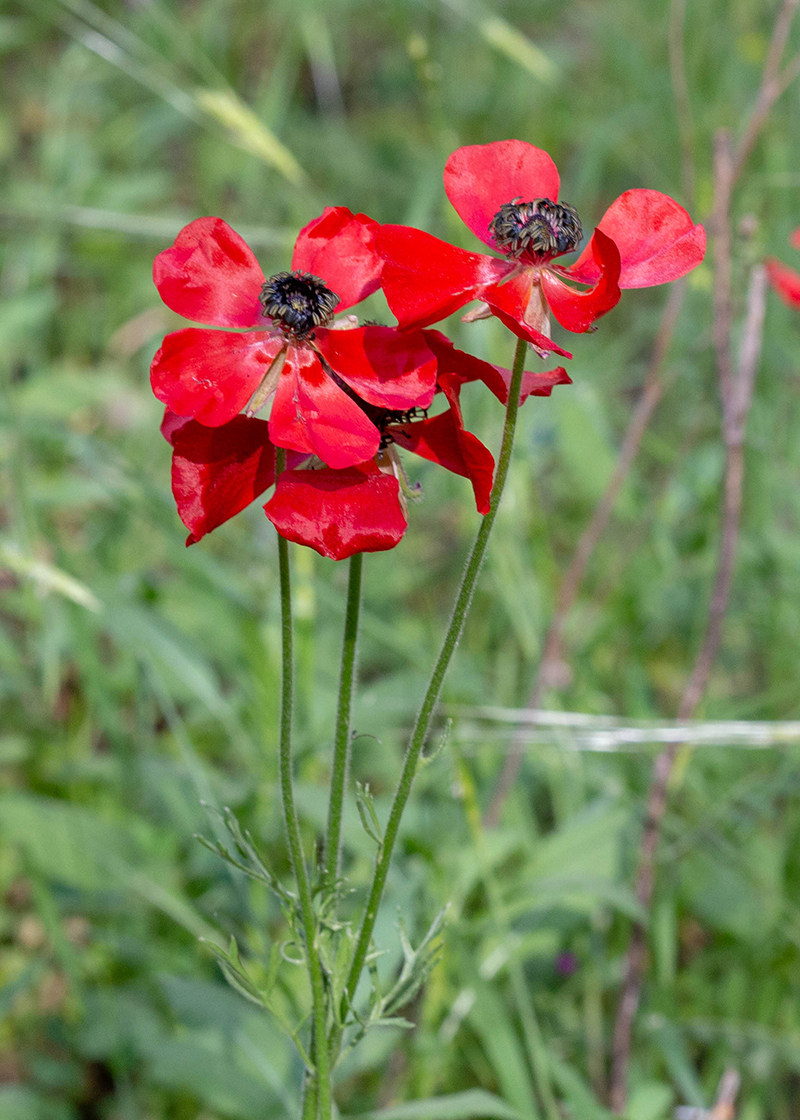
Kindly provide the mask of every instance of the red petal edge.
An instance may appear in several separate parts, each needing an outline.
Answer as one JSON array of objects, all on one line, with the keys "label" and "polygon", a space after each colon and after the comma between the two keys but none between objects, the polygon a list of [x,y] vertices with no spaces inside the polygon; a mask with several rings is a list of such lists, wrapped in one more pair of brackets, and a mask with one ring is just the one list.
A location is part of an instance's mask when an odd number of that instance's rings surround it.
[{"label": "red petal edge", "polygon": [[496,285],[484,292],[484,298],[494,314],[517,336],[529,342],[541,351],[554,353],[570,359],[573,355],[559,346],[549,337],[529,326],[525,319],[532,288],[532,277],[530,272],[526,271],[503,284]]},{"label": "red petal edge", "polygon": [[591,240],[590,247],[595,261],[601,271],[600,278],[594,287],[587,291],[579,291],[566,284],[551,270],[543,269],[541,273],[541,284],[548,304],[556,320],[566,329],[579,333],[588,331],[595,320],[608,312],[618,303],[621,294],[618,282],[620,271],[620,256],[615,242],[598,229]]},{"label": "red petal edge", "polygon": [[436,384],[437,362],[420,331],[400,331],[395,328],[372,325],[348,330],[317,330],[315,338],[317,347],[330,367],[366,401],[379,407],[404,410],[413,407],[427,408],[432,402]]},{"label": "red petal edge", "polygon": [[489,230],[490,222],[502,206],[519,198],[524,202],[543,197],[557,202],[559,189],[559,175],[555,165],[548,153],[525,142],[513,139],[463,147],[452,153],[446,163],[444,173],[445,191],[451,203],[466,225],[488,246],[497,249]]},{"label": "red petal edge", "polygon": [[320,216],[310,222],[299,234],[295,244],[291,268],[306,271],[323,279],[328,287],[339,297],[338,311],[342,311],[364,299],[379,287],[383,263],[374,246],[374,233],[378,226],[377,222],[363,214],[354,214],[345,207],[327,207]]},{"label": "red petal edge", "polygon": [[412,227],[386,225],[376,232],[376,247],[385,261],[381,281],[389,306],[403,328],[427,326],[446,317],[480,295],[485,288],[503,278],[512,267],[508,262],[482,254],[470,253]]},{"label": "red petal edge", "polygon": [[280,534],[287,539],[313,548],[323,556],[335,560],[344,559],[358,552],[384,551],[396,547],[405,532],[407,522],[399,501],[399,485],[397,479],[380,471],[373,461],[344,470],[292,470],[281,473],[274,495],[264,507],[265,512]]},{"label": "red petal edge", "polygon": [[[334,381],[324,370],[317,354],[307,347],[291,347],[280,377],[269,421],[271,437],[276,444],[298,451],[317,455],[330,467],[341,469],[372,459],[380,444],[380,433],[364,412]],[[346,335],[351,331],[338,331],[331,334]]]},{"label": "red petal edge", "polygon": [[179,416],[191,417],[212,428],[227,423],[244,408],[268,371],[272,362],[285,343],[283,337],[264,331],[238,333],[197,328],[187,328],[166,335],[151,364],[151,385],[155,396]]},{"label": "red petal edge", "polygon": [[259,298],[265,275],[246,242],[224,220],[214,217],[203,217],[192,222],[181,230],[172,247],[158,254],[153,264],[153,279],[163,301],[173,311],[191,320],[212,326],[231,327],[252,327],[263,323]]},{"label": "red petal edge", "polygon": [[[624,193],[612,203],[597,227],[615,242],[620,253],[621,267],[619,286],[623,289],[646,287],[673,281],[695,268],[705,258],[706,234],[702,225],[695,225],[687,211],[669,196],[655,190],[635,189]],[[576,262],[567,270],[567,274],[580,282],[592,284],[600,278],[600,269],[590,241]]]},{"label": "red petal edge", "polygon": [[478,512],[484,515],[489,512],[490,498],[494,475],[494,460],[491,453],[474,434],[464,428],[459,399],[461,384],[454,378],[447,378],[443,388],[451,407],[446,412],[426,420],[393,426],[389,429],[396,444],[461,476],[469,479],[472,485]]},{"label": "red petal edge", "polygon": [[275,456],[266,421],[238,416],[222,427],[208,428],[192,420],[172,429],[170,441],[173,445],[172,488],[181,520],[190,531],[186,544],[191,545],[242,510],[274,483]]},{"label": "red petal edge", "polygon": [[767,258],[764,263],[769,282],[784,302],[794,308],[800,307],[800,274],[793,269],[774,258]]}]

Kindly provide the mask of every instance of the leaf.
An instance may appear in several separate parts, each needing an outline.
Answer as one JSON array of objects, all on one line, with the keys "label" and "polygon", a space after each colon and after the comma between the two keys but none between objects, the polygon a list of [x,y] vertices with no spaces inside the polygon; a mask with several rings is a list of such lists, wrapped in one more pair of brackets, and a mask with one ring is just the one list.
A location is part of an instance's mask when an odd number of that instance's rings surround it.
[{"label": "leaf", "polygon": [[670,1109],[674,1098],[674,1091],[666,1084],[655,1082],[648,1082],[639,1086],[632,1091],[626,1112],[630,1120],[666,1120],[670,1113]]},{"label": "leaf", "polygon": [[534,1098],[525,1054],[514,1025],[506,1007],[495,990],[487,985],[476,987],[477,997],[468,1016],[469,1023],[480,1039],[503,1094],[512,1102],[524,1117],[539,1120],[540,1114]]},{"label": "leaf", "polygon": [[374,799],[368,783],[363,783],[356,781],[356,801],[359,815],[363,828],[367,834],[376,844],[380,848],[383,842],[381,828],[374,805]]},{"label": "leaf", "polygon": [[382,1110],[343,1117],[342,1120],[522,1120],[522,1114],[511,1107],[500,1098],[483,1090],[476,1089],[408,1103]]}]

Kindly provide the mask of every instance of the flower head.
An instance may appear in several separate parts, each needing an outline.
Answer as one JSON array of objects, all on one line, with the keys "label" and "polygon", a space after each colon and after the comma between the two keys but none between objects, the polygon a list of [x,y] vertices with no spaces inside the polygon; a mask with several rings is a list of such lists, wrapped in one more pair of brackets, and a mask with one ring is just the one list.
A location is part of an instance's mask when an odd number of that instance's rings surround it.
[{"label": "flower head", "polygon": [[316,457],[335,469],[368,461],[379,450],[382,433],[355,397],[375,408],[399,411],[430,406],[436,385],[436,360],[418,332],[402,333],[390,327],[355,325],[348,319],[332,323],[333,312],[345,310],[378,289],[382,265],[373,245],[374,220],[341,207],[328,208],[300,232],[295,245],[290,269],[266,278],[245,241],[220,218],[198,218],[181,231],[172,247],[159,254],[154,263],[154,280],[164,303],[181,315],[226,331],[189,327],[166,336],[150,367],[154,393],[173,413],[212,428],[227,424],[246,408],[251,417],[272,399],[269,430],[273,444]]},{"label": "flower head", "polygon": [[428,326],[477,298],[481,307],[465,316],[466,320],[494,315],[541,353],[553,352],[570,356],[550,339],[550,312],[568,331],[583,332],[618,303],[621,289],[659,284],[681,277],[704,258],[705,232],[674,199],[653,190],[628,190],[610,206],[578,260],[568,267],[555,263],[559,257],[576,249],[582,238],[582,223],[573,205],[558,201],[560,182],[556,166],[546,152],[516,139],[460,148],[448,158],[443,181],[450,202],[471,230],[501,257],[463,251],[417,229],[385,225],[376,234],[376,245],[385,262],[381,285],[401,327]]},{"label": "flower head", "polygon": [[[334,470],[305,452],[290,452],[273,494],[263,508],[281,535],[339,561],[359,551],[382,551],[396,546],[405,534],[408,518],[407,498],[416,495],[408,481],[398,452],[410,451],[471,481],[478,512],[487,513],[494,472],[494,458],[478,438],[464,427],[460,404],[461,388],[469,381],[482,379],[501,401],[506,401],[510,373],[457,350],[439,331],[425,331],[425,341],[438,360],[439,374],[437,389],[449,406],[433,417],[415,410],[371,412],[380,433],[380,445],[375,455],[365,462]],[[161,431],[173,447],[172,487],[180,517],[190,532],[186,545],[193,544],[246,507],[275,483],[275,449],[268,422],[241,414],[214,428],[177,416],[167,409]],[[520,397],[549,395],[555,385],[570,382],[563,368],[544,373],[526,374]]]}]

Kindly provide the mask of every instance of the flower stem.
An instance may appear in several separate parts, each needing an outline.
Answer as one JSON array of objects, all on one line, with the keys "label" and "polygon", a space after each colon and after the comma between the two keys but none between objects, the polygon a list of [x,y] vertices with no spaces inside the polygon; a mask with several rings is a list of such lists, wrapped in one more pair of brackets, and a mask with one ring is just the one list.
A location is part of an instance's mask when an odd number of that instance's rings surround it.
[{"label": "flower stem", "polygon": [[352,1000],[365,963],[403,812],[409,796],[435,708],[447,670],[462,632],[508,473],[519,406],[519,399],[527,346],[524,340],[518,338],[515,353],[500,453],[490,501],[490,509],[482,521],[466,566],[449,625],[413,730],[394,797],[382,844],[378,852],[371,886],[345,990],[345,998],[348,1003]]},{"label": "flower stem", "polygon": [[302,1120],[317,1120],[318,1110],[318,1102],[317,1079],[316,1074],[306,1071],[303,1088],[302,1116]]},{"label": "flower stem", "polygon": [[363,553],[357,553],[351,556],[341,664],[339,697],[334,749],[325,852],[324,880],[326,887],[333,888],[339,876],[341,859],[341,836],[343,805],[349,758],[351,713],[353,693],[363,565]]},{"label": "flower stem", "polygon": [[[316,926],[308,875],[303,854],[300,829],[293,792],[291,747],[293,704],[293,644],[289,556],[287,540],[278,535],[281,611],[282,653],[282,676],[279,761],[280,787],[292,870],[297,884],[303,927],[308,971],[311,986],[316,1084],[318,1101],[316,1115],[321,1120],[331,1120],[331,1088],[326,1026],[325,997],[322,969],[316,943]],[[285,450],[276,449],[276,479],[285,466]]]}]

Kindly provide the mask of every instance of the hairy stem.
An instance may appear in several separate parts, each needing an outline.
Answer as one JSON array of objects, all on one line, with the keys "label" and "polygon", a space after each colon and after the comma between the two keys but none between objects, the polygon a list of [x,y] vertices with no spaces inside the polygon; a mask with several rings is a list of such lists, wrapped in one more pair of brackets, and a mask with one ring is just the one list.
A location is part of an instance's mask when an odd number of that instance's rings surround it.
[{"label": "hairy stem", "polygon": [[449,625],[413,730],[396,790],[382,843],[379,849],[370,890],[345,990],[345,997],[348,1002],[352,1000],[368,954],[371,938],[388,874],[392,854],[402,815],[409,797],[419,761],[446,673],[462,632],[508,473],[519,406],[519,399],[527,345],[524,340],[518,339],[516,347],[500,453],[490,501],[490,509],[483,519],[467,562]]},{"label": "hairy stem", "polygon": [[[293,789],[292,766],[293,668],[293,644],[290,576],[288,541],[278,535],[281,613],[282,660],[279,762],[280,788],[292,871],[297,884],[305,943],[306,960],[312,994],[315,1076],[318,1100],[316,1116],[320,1120],[331,1120],[331,1090],[326,1027],[325,996],[322,969],[316,943],[316,926],[308,874],[303,853],[301,836]],[[285,467],[285,450],[276,449],[276,478]]]},{"label": "hairy stem", "polygon": [[327,887],[332,888],[339,877],[341,858],[341,837],[343,806],[349,759],[351,711],[353,694],[363,566],[363,553],[356,553],[350,560],[348,589],[341,663],[339,697],[335,737],[325,852],[324,882]]}]

